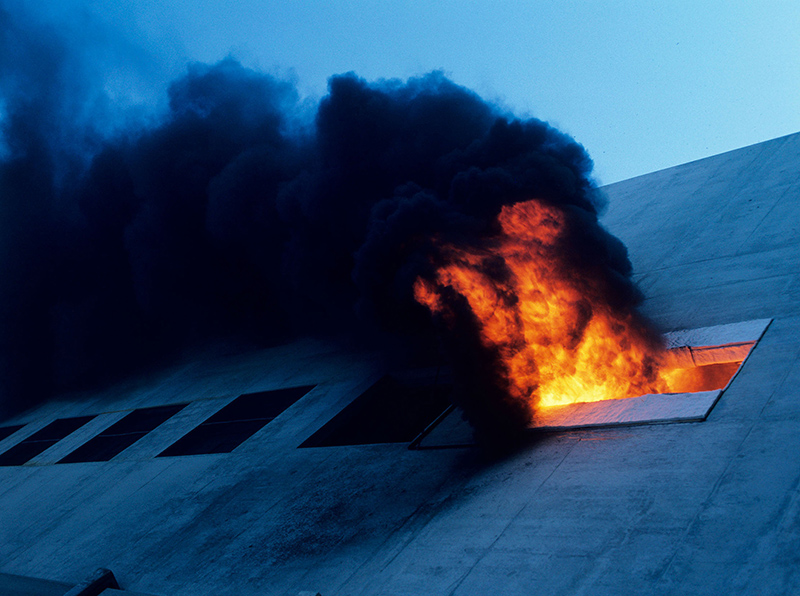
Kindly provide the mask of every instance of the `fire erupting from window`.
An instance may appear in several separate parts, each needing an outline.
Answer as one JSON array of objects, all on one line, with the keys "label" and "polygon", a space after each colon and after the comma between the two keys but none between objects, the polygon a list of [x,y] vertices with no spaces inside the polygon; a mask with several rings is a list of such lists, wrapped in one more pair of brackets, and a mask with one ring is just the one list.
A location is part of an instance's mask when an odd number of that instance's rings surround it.
[{"label": "fire erupting from window", "polygon": [[[4,110],[3,135],[10,150],[0,157],[4,209],[10,219],[0,293],[0,416],[27,408],[55,392],[102,383],[130,373],[144,361],[156,366],[180,351],[225,338],[268,346],[311,335],[363,344],[397,366],[438,361],[436,337],[453,370],[459,403],[476,427],[486,424],[488,440],[524,425],[533,405],[661,390],[659,343],[632,314],[638,298],[624,246],[597,223],[605,201],[591,176],[592,159],[578,142],[536,118],[519,118],[435,72],[411,79],[368,82],[352,73],[330,77],[328,94],[312,107],[292,82],[246,68],[230,57],[212,65],[194,64],[165,91],[169,109],[129,121],[127,110],[110,109],[114,98],[98,101],[105,75],[83,60],[89,54],[67,37],[53,44],[57,32],[31,25],[23,11],[10,13],[0,26],[18,52],[8,71],[31,85],[9,85],[0,90]],[[446,314],[457,323],[441,335]],[[434,324],[420,301],[439,314]],[[42,77],[42,60],[51,65]]]},{"label": "fire erupting from window", "polygon": [[628,303],[615,303],[606,270],[577,262],[567,243],[575,241],[576,214],[537,199],[504,206],[497,219],[497,232],[477,246],[440,245],[437,266],[433,279],[418,278],[414,287],[415,298],[451,327],[459,310],[452,307],[454,293],[464,299],[480,333],[480,345],[495,355],[500,376],[508,396],[532,413],[536,408],[630,397],[651,393],[696,391],[709,385],[724,386],[730,376],[723,370],[718,380],[698,373],[667,351],[660,338]]}]

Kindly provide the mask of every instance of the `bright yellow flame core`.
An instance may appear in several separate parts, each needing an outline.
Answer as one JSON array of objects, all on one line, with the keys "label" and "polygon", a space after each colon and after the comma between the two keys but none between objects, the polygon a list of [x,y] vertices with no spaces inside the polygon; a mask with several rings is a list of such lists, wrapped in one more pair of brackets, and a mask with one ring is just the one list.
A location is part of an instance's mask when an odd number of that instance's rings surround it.
[{"label": "bright yellow flame core", "polygon": [[602,282],[577,275],[565,262],[557,246],[567,223],[561,211],[535,200],[503,207],[498,219],[502,233],[482,247],[441,246],[444,263],[437,271],[434,280],[417,279],[414,288],[416,299],[435,313],[447,312],[441,292],[449,287],[465,298],[479,323],[482,345],[497,351],[512,397],[524,401],[531,408],[631,397],[648,393],[670,392],[672,375],[666,364],[665,351],[635,314],[616,312],[605,300]]}]

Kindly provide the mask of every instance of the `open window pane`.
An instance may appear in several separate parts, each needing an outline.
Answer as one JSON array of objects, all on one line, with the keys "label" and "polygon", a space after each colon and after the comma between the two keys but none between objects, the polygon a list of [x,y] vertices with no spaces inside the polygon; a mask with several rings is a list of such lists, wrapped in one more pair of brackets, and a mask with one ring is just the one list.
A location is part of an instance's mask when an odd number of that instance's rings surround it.
[{"label": "open window pane", "polygon": [[270,420],[251,420],[247,421],[235,421],[220,423],[205,423],[195,428],[164,451],[159,456],[189,455],[219,453],[229,453],[267,424]]},{"label": "open window pane", "polygon": [[159,457],[170,456],[223,453],[230,452],[257,432],[295,402],[311,390],[313,386],[296,387],[241,395],[159,454]]},{"label": "open window pane", "polygon": [[403,442],[410,442],[448,407],[451,388],[450,384],[437,384],[434,378],[406,380],[386,375],[374,384],[301,445],[301,447],[318,447]]},{"label": "open window pane", "polygon": [[[612,426],[704,421],[770,324],[771,319],[756,320],[669,332],[664,337],[672,357],[678,362],[683,362],[682,369],[678,369],[680,378],[672,393],[649,394],[628,398],[543,407],[536,411],[529,427],[531,431],[555,431]],[[470,428],[457,409],[444,417],[422,437],[418,445],[419,449],[474,445]]]},{"label": "open window pane", "polygon": [[25,425],[12,425],[14,426],[0,427],[0,441],[10,436],[17,431],[21,429]]},{"label": "open window pane", "polygon": [[12,447],[0,455],[0,466],[9,466],[22,465],[43,452],[53,445],[93,419],[96,416],[82,416],[55,420],[20,443]]},{"label": "open window pane", "polygon": [[133,411],[98,435],[63,458],[58,463],[67,463],[108,461],[136,442],[186,406],[186,404],[172,405],[139,409]]}]

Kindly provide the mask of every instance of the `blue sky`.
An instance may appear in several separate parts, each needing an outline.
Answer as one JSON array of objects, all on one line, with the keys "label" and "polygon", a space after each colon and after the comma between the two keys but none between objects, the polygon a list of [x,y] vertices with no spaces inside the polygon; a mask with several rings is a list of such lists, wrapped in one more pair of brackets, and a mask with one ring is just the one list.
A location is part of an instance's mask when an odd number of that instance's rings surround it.
[{"label": "blue sky", "polygon": [[366,79],[406,78],[439,68],[455,81],[523,116],[533,116],[549,121],[581,142],[592,155],[600,183],[609,183],[800,130],[800,1],[710,1],[632,2],[412,0],[286,1],[245,0],[226,2],[219,0],[123,0],[113,3],[96,0],[64,0],[47,8],[53,20],[78,18],[81,25],[127,41],[126,59],[141,69],[140,99],[153,101],[147,90],[164,88],[150,83],[180,76],[188,61],[212,62],[229,55],[262,70],[295,77],[301,93],[315,100],[325,93],[328,76],[352,70]]}]

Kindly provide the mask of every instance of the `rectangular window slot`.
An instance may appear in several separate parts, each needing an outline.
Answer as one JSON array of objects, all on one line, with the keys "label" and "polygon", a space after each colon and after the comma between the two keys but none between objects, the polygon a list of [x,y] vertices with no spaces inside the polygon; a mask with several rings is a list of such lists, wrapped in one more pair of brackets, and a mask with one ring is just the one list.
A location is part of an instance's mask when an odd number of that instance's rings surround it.
[{"label": "rectangular window slot", "polygon": [[637,397],[576,404],[541,409],[535,416],[531,429],[555,430],[604,426],[696,421],[704,420],[765,331],[772,319],[767,319],[672,332],[664,335],[671,359],[680,367],[674,371],[670,382],[672,393],[642,395]]},{"label": "rectangular window slot", "polygon": [[202,454],[229,453],[279,415],[311,390],[314,385],[245,394],[238,397],[159,454],[157,457]]},{"label": "rectangular window slot", "polygon": [[[601,427],[698,421],[704,421],[770,324],[771,318],[716,326],[678,331],[665,334],[669,355],[679,367],[671,386],[674,393],[651,394],[635,397],[540,408],[535,414],[529,427],[531,431],[554,431]],[[467,446],[473,444],[471,429],[458,411],[453,411],[433,425],[416,442],[419,449]]]},{"label": "rectangular window slot", "polygon": [[0,427],[0,441],[1,441],[7,438],[17,431],[21,429],[25,425],[12,425],[14,426]]},{"label": "rectangular window slot", "polygon": [[12,447],[0,455],[0,466],[14,466],[23,464],[42,453],[53,445],[93,419],[96,416],[83,416],[55,420],[20,443]]},{"label": "rectangular window slot", "polygon": [[383,377],[358,397],[299,447],[321,447],[389,443],[407,443],[413,440],[450,405],[449,397],[452,387],[450,382],[439,380],[430,375],[419,378],[402,378],[388,375]]},{"label": "rectangular window slot", "polygon": [[134,410],[99,434],[63,458],[57,463],[68,463],[108,461],[117,455],[163,423],[186,406],[186,404],[173,405],[145,408]]}]

